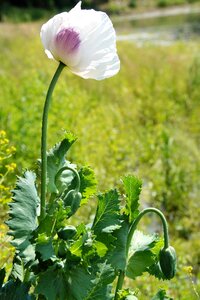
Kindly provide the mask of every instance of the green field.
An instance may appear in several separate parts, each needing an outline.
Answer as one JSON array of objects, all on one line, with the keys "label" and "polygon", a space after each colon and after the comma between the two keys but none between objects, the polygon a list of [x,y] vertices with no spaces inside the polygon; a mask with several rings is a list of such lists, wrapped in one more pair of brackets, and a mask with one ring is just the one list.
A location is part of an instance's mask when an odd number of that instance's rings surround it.
[{"label": "green field", "polygon": [[[81,79],[72,74],[66,69],[63,73],[55,91],[50,112],[48,141],[49,147],[61,139],[64,130],[71,131],[79,137],[68,158],[73,161],[89,165],[95,170],[99,185],[99,189],[104,190],[116,185],[120,188],[120,179],[124,174],[131,173],[138,175],[143,181],[143,191],[142,200],[143,206],[150,205],[160,208],[164,211],[169,222],[171,236],[179,257],[179,265],[177,277],[170,282],[159,282],[149,277],[134,283],[134,287],[139,288],[138,299],[148,300],[159,287],[166,287],[174,299],[187,300],[199,299],[195,293],[200,279],[200,237],[199,233],[200,161],[200,42],[176,43],[167,47],[148,45],[139,48],[130,42],[119,42],[118,47],[121,63],[121,72],[114,78],[99,82]],[[40,157],[40,135],[42,110],[46,91],[57,65],[46,58],[39,37],[40,23],[15,24],[0,24],[0,114],[1,124],[0,129],[5,130],[11,143],[18,150],[12,159],[17,165],[16,174],[20,174],[26,168],[36,169],[36,160]],[[14,183],[13,175],[5,185],[12,187]],[[191,276],[187,270],[188,265],[194,267]],[[159,229],[158,224],[152,219],[154,228]],[[152,230],[150,223],[147,219],[147,229]]]}]

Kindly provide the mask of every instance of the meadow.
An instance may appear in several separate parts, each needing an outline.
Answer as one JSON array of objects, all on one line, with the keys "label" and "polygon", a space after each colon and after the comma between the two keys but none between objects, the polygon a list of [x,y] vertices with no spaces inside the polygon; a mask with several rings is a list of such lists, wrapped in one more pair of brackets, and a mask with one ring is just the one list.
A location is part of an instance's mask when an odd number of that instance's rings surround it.
[{"label": "meadow", "polygon": [[[146,300],[160,287],[165,287],[174,299],[187,300],[199,299],[200,262],[199,207],[200,185],[200,108],[199,104],[200,94],[200,42],[186,42],[178,42],[166,47],[151,45],[139,47],[130,42],[118,42],[118,49],[121,62],[121,69],[119,74],[113,78],[98,82],[91,80],[82,80],[65,69],[56,88],[50,113],[48,142],[49,147],[60,140],[65,131],[71,131],[79,138],[70,152],[69,160],[88,165],[94,169],[97,177],[99,190],[106,190],[116,184],[120,189],[120,178],[125,174],[134,174],[140,177],[143,183],[142,206],[152,205],[163,210],[169,222],[170,233],[179,258],[177,277],[170,282],[159,282],[148,275],[133,284],[140,289],[138,298]],[[35,169],[37,160],[40,156],[40,137],[42,110],[48,85],[56,68],[56,63],[48,60],[45,55],[39,37],[41,23],[13,24],[0,24],[0,109],[1,129],[5,131],[10,142],[16,149],[15,155],[3,161],[1,173],[5,173],[6,163],[16,163],[17,168],[8,175],[5,185],[11,189],[14,185],[15,177],[27,168]],[[155,219],[149,219],[142,225],[149,231],[160,228]],[[95,200],[91,200],[91,209],[80,216],[80,220],[92,214]],[[4,252],[0,262],[0,268],[8,255]],[[2,200],[1,209],[7,209]],[[0,241],[4,243],[2,235]]]}]

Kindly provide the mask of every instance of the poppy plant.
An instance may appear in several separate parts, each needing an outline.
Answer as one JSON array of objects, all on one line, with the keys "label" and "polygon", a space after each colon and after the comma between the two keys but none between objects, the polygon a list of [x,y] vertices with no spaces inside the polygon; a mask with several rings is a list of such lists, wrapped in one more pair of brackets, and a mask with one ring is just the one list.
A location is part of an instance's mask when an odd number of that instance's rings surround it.
[{"label": "poppy plant", "polygon": [[97,11],[92,9],[88,10],[81,10],[81,0],[73,9],[68,12],[61,13],[55,16],[42,26],[40,36],[45,49],[45,52],[49,58],[60,62],[58,67],[48,89],[46,100],[43,113],[41,145],[41,220],[45,215],[45,205],[47,173],[47,134],[48,112],[52,94],[57,81],[64,67],[66,66],[75,74],[83,78],[100,80],[111,77],[119,71],[120,67],[120,62],[117,54],[116,45],[116,35],[111,21],[105,12]]},{"label": "poppy plant", "polygon": [[[116,37],[111,21],[105,13],[88,10],[81,10],[81,1],[70,12],[57,15],[42,26],[41,36],[47,56],[59,62],[57,69],[49,86],[44,106],[42,124],[41,147],[41,193],[39,193],[37,175],[31,171],[26,171],[23,176],[18,178],[15,188],[12,192],[12,202],[10,203],[9,218],[6,223],[9,228],[8,234],[13,237],[11,243],[16,249],[10,274],[6,275],[5,268],[0,269],[0,299],[25,300],[31,299],[62,300],[126,300],[130,299],[137,300],[135,291],[123,287],[125,276],[134,279],[146,272],[160,279],[170,279],[174,277],[176,270],[176,253],[169,243],[168,226],[165,218],[161,211],[152,207],[139,211],[139,199],[143,183],[137,177],[130,175],[125,176],[122,181],[122,194],[116,189],[112,189],[104,193],[99,193],[97,197],[97,206],[93,221],[88,224],[82,223],[74,227],[72,218],[83,204],[87,204],[90,197],[95,195],[97,190],[97,181],[91,168],[84,166],[79,168],[64,158],[76,139],[71,133],[66,134],[64,139],[47,152],[47,132],[48,116],[53,90],[62,71],[66,66],[74,73],[84,78],[90,78],[98,80],[110,77],[116,74],[120,68],[120,64],[116,49]],[[137,225],[146,213],[155,213],[160,217],[163,227],[163,240],[154,234],[148,236],[136,231]],[[153,299],[163,299],[166,291],[160,291]],[[40,205],[40,214],[38,210]]]}]

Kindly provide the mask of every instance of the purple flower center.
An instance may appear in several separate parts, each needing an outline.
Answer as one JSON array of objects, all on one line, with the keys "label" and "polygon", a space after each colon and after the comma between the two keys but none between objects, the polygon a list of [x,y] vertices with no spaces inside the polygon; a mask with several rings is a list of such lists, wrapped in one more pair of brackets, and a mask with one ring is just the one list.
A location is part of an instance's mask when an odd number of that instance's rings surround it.
[{"label": "purple flower center", "polygon": [[56,44],[63,50],[69,53],[76,51],[79,47],[81,41],[78,33],[72,28],[65,28],[63,29],[57,33],[55,40],[56,40]]}]

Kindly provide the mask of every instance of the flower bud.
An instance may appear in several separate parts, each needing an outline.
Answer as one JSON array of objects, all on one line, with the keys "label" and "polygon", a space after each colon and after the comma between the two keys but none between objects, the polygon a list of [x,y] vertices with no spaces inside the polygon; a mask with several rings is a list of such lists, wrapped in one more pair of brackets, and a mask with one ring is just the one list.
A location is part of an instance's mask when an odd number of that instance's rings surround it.
[{"label": "flower bud", "polygon": [[67,225],[69,226],[66,226],[58,231],[58,235],[61,239],[65,240],[69,240],[73,238],[77,231],[75,227],[71,225]]},{"label": "flower bud", "polygon": [[70,190],[67,194],[64,200],[64,203],[66,207],[67,207],[67,206],[71,208],[71,211],[68,216],[69,217],[74,214],[77,210],[79,208],[82,197],[81,193],[77,192],[74,190]]},{"label": "flower bud", "polygon": [[175,275],[176,271],[176,267],[177,261],[175,249],[173,247],[169,246],[168,248],[164,248],[160,250],[159,259],[161,269],[164,275],[168,280],[172,279]]}]

